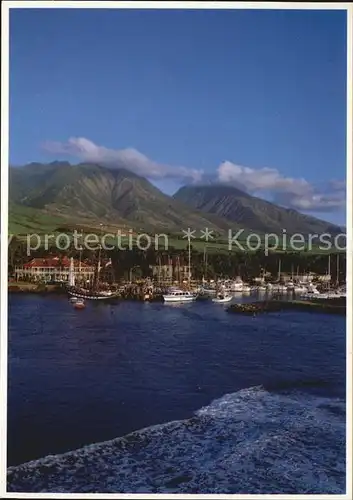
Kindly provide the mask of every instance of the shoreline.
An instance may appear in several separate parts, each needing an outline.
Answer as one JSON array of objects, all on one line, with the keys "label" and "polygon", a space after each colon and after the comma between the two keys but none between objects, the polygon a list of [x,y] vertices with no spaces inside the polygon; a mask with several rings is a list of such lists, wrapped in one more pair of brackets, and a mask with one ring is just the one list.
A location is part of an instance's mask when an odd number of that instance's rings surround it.
[{"label": "shoreline", "polygon": [[[256,315],[260,313],[281,312],[291,310],[295,310],[299,312],[320,312],[341,315],[346,315],[346,300],[342,298],[326,299],[296,300],[287,300],[271,298],[267,300],[231,304],[226,310],[228,313],[247,315]],[[67,295],[67,290],[61,285],[39,285],[23,283],[25,284],[16,284],[8,286],[8,293],[16,295],[18,294],[41,295],[57,295],[62,296]],[[143,294],[125,294],[123,293],[113,298],[109,302],[131,301],[146,302],[159,302],[164,301],[160,293],[145,299]],[[199,297],[197,301],[207,301],[207,297]]]},{"label": "shoreline", "polygon": [[[41,295],[43,296],[48,295],[69,296],[66,288],[60,285],[40,285],[23,283],[19,284],[8,285],[8,294],[18,295],[22,294],[33,295]],[[145,299],[145,293],[129,293],[120,293],[120,294],[110,298],[102,302],[118,302],[124,300],[144,302],[159,302],[163,301],[162,294],[157,294],[153,295]]]},{"label": "shoreline", "polygon": [[58,285],[39,285],[27,283],[13,283],[15,284],[8,283],[8,293],[11,294],[25,293],[32,294],[44,294],[51,293],[62,294],[66,294],[66,290],[62,286]]}]

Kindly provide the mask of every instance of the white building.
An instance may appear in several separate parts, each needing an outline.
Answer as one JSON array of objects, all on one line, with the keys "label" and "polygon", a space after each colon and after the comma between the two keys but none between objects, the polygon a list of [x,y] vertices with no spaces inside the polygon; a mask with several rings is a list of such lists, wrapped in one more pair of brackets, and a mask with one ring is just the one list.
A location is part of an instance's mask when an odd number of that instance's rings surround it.
[{"label": "white building", "polygon": [[[59,281],[68,282],[70,270],[70,260],[67,256],[62,258],[56,257],[49,258],[35,258],[23,265],[15,267],[15,279],[18,281],[24,280],[48,282],[49,281]],[[86,263],[74,260],[74,273],[76,282],[86,281],[93,279],[95,267]]]}]

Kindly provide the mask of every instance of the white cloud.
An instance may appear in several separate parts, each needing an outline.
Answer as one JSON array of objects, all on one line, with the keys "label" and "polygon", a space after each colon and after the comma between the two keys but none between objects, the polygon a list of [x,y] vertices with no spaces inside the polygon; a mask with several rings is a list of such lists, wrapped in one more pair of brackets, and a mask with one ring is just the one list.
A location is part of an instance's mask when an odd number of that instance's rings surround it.
[{"label": "white cloud", "polygon": [[270,193],[274,202],[279,203],[290,208],[306,211],[331,211],[344,208],[345,204],[345,181],[332,180],[325,186],[316,186],[301,178],[295,178],[282,176],[278,170],[269,168],[255,169],[237,165],[229,161],[225,161],[217,168],[217,179],[220,183],[233,185],[244,189],[251,194],[260,195],[266,193]]},{"label": "white cloud", "polygon": [[278,170],[269,168],[253,169],[248,167],[240,166],[228,161],[224,161],[217,169],[218,181],[222,183],[237,184],[244,186],[248,192],[253,193],[268,191],[275,192],[280,192],[287,191],[300,194],[310,189],[310,185],[304,178],[296,179],[288,177],[283,177]]},{"label": "white cloud", "polygon": [[116,150],[97,145],[88,139],[82,138],[70,138],[66,143],[58,142],[47,142],[42,146],[48,151],[55,154],[63,154],[75,157],[83,161],[97,163],[107,165],[113,168],[124,168],[144,177],[155,180],[168,179],[177,178],[184,182],[196,182],[201,180],[203,175],[203,170],[191,169],[184,167],[172,166],[158,163],[151,160],[146,156],[135,149],[131,148]]},{"label": "white cloud", "polygon": [[315,193],[300,195],[293,195],[290,193],[285,193],[275,198],[275,201],[289,207],[297,209],[301,211],[330,212],[345,208],[345,192],[338,192],[336,193]]},{"label": "white cloud", "polygon": [[229,161],[225,161],[219,165],[215,174],[206,173],[202,170],[157,163],[133,148],[129,148],[116,150],[97,145],[86,138],[71,138],[66,142],[48,142],[43,145],[45,149],[54,154],[64,154],[77,158],[81,161],[91,162],[106,165],[112,168],[124,168],[151,180],[158,181],[165,179],[172,179],[182,183],[218,183],[236,186],[253,195],[270,197],[274,201],[287,207],[305,211],[331,211],[343,209],[345,205],[345,182],[340,180],[332,180],[323,186],[313,185],[303,178],[284,177],[277,169],[269,168],[254,169],[249,167],[238,165]]}]

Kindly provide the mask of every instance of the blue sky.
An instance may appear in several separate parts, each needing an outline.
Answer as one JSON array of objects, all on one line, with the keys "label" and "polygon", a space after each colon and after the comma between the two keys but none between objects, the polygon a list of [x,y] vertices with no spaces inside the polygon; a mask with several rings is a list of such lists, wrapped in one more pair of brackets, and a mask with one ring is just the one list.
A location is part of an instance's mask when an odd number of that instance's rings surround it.
[{"label": "blue sky", "polygon": [[149,178],[164,191],[170,193],[185,183],[209,180],[237,185],[254,194],[338,223],[345,223],[344,188],[346,164],[346,14],[342,11],[313,11],[177,10],[15,9],[10,14],[10,162],[17,165],[33,161],[51,161],[65,158],[73,162],[93,161],[129,168]]}]

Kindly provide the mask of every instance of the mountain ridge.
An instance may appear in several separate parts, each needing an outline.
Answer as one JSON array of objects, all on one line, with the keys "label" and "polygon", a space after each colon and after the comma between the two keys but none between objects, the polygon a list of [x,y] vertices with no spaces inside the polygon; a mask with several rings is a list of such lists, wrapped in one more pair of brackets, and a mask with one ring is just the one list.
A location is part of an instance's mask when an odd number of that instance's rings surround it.
[{"label": "mountain ridge", "polygon": [[195,208],[207,213],[211,213],[225,218],[230,221],[237,221],[237,223],[258,231],[267,232],[281,232],[285,229],[288,234],[301,233],[306,234],[319,232],[332,232],[337,234],[342,230],[339,226],[302,213],[293,209],[280,206],[268,201],[251,195],[235,187],[223,185],[208,185],[186,186],[181,187],[173,196],[174,198],[195,209]]},{"label": "mountain ridge", "polygon": [[50,164],[40,164],[34,163],[10,169],[10,199],[18,204],[48,211],[52,213],[70,215],[74,209],[77,216],[81,216],[127,224],[129,223],[140,229],[161,229],[173,231],[190,228],[199,229],[207,227],[221,233],[226,231],[232,227],[231,223],[212,214],[206,215],[196,210],[191,209],[161,191],[146,179],[128,170],[122,169],[111,169],[100,165],[89,163],[81,163],[77,165],[71,165],[66,162],[54,162]]},{"label": "mountain ridge", "polygon": [[256,231],[260,234],[269,233],[281,233],[284,228],[288,234],[299,233],[303,234],[329,232],[338,233],[340,228],[335,225],[300,213],[291,209],[287,209],[253,196],[237,188],[223,185],[185,186],[181,188],[172,196],[165,194],[145,178],[125,169],[115,169],[92,163],[81,163],[73,165],[68,162],[55,161],[50,163],[39,163],[35,162],[19,167],[10,167],[9,182],[10,201],[18,206],[29,207],[58,216],[81,218],[119,225],[131,225],[132,229],[151,231],[159,229],[168,232],[180,232],[184,229],[203,229],[208,228],[220,235],[232,230],[244,229],[244,232]]}]

